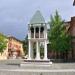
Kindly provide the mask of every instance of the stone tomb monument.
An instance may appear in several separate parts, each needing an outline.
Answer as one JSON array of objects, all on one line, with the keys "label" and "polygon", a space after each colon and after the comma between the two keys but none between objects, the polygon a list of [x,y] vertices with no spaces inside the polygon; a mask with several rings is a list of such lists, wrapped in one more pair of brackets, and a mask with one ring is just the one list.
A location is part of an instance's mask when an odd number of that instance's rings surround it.
[{"label": "stone tomb monument", "polygon": [[[20,65],[23,66],[27,66],[28,64],[28,66],[32,64],[33,64],[34,67],[34,63],[36,66],[40,65],[38,66],[42,65],[42,66],[46,64],[47,65],[49,65],[53,63],[49,61],[51,60],[47,58],[47,40],[48,42],[47,35],[47,24],[46,24],[44,19],[41,13],[39,12],[41,11],[36,11],[36,13],[35,13],[30,21],[30,24],[28,24],[28,47],[29,45],[28,54],[28,59],[27,60],[23,60],[25,61]],[[44,46],[43,51],[43,57],[41,60],[40,55],[41,57],[40,52],[41,48],[40,50],[40,44],[43,44],[43,48]],[[34,49],[35,50],[35,54],[34,51]],[[34,48],[35,46],[35,49]]]},{"label": "stone tomb monument", "polygon": [[34,56],[33,51],[33,47],[34,43],[36,47],[35,51],[36,53],[35,57],[35,60],[40,60],[40,44],[41,42],[44,43],[44,58],[42,59],[47,60],[48,60],[47,57],[47,26],[43,17],[40,12],[41,11],[37,11],[33,17],[32,18],[30,22],[30,24],[28,24],[28,41],[29,45],[28,54],[28,59],[30,60],[34,59],[33,56]]}]

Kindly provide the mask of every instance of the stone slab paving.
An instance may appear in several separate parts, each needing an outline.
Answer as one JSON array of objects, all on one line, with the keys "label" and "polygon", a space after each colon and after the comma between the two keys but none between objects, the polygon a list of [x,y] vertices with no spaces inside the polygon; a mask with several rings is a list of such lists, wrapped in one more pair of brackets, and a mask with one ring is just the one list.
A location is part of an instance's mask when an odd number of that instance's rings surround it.
[{"label": "stone slab paving", "polygon": [[[48,70],[44,69],[43,70],[39,69],[25,69],[25,67],[21,67],[17,65],[0,65],[0,75],[75,75],[75,69],[71,68],[75,66],[74,62],[72,66],[72,67],[68,69],[68,67],[67,69],[63,68],[63,70],[60,66],[64,66],[63,65],[65,66],[66,64],[64,65],[64,64],[54,64],[51,66],[58,67],[58,65],[59,65],[60,69],[58,69],[52,68]],[[69,65],[67,62],[67,65],[68,66]],[[70,65],[71,67],[71,64]]]},{"label": "stone slab paving", "polygon": [[0,70],[0,75],[75,75],[75,70],[71,69],[73,70],[69,69],[71,70],[48,70],[50,71],[46,70],[48,71],[44,70],[46,71],[40,70],[41,71],[37,70],[38,71],[34,70],[35,71],[29,70]]},{"label": "stone slab paving", "polygon": [[[2,61],[0,62],[0,75],[75,75],[75,63],[54,63],[48,67],[42,67],[42,68],[40,68],[39,67],[38,68],[34,66],[34,67],[32,66],[32,67],[27,68],[28,66],[27,67],[22,67],[19,65],[21,61],[22,62],[23,60],[21,60],[19,61],[18,59],[17,61],[14,61],[14,65],[12,61],[14,60],[11,60],[9,64],[9,60],[8,61],[5,61],[6,62]],[[12,63],[11,62],[12,62]]]},{"label": "stone slab paving", "polygon": [[[42,66],[43,69],[51,69],[49,70],[54,69],[75,69],[75,63],[53,63],[53,64],[48,67],[49,66],[43,66],[45,67]],[[29,66],[21,67],[22,66],[15,64],[17,65],[7,64],[0,64],[0,69],[25,69]],[[36,66],[33,66],[32,64],[32,66],[28,68],[29,69],[30,68],[34,69],[32,68],[36,68]],[[37,64],[37,70],[39,67]]]}]

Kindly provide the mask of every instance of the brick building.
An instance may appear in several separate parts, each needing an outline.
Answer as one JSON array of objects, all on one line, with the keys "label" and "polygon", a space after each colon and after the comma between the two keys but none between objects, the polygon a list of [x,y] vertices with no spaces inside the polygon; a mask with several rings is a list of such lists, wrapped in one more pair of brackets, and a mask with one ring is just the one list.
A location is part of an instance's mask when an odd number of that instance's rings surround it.
[{"label": "brick building", "polygon": [[[70,18],[72,19],[71,20],[67,22],[65,22],[65,26],[67,33],[67,34],[71,34],[72,38],[71,42],[72,46],[72,49],[68,51],[67,56],[67,60],[75,60],[75,16]],[[48,54],[48,58],[53,59],[57,57],[57,53],[53,51],[50,51],[48,47],[48,52],[49,50]],[[57,58],[61,59],[65,59],[65,55],[66,57],[65,53],[63,57],[62,58],[62,53],[58,53],[58,55],[59,57]]]},{"label": "brick building", "polygon": [[[72,37],[72,42],[71,40],[72,45],[72,49],[70,53],[70,57],[75,60],[75,16],[73,17],[71,17],[71,21],[67,22],[67,26],[68,30],[67,28],[68,32],[69,33],[70,33]],[[68,56],[69,56],[69,55],[68,54]]]}]

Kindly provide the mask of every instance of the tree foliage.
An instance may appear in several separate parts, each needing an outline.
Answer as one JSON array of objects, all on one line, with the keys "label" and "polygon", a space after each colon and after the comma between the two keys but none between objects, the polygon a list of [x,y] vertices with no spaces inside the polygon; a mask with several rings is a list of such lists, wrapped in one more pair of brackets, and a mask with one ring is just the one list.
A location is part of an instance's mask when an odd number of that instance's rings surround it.
[{"label": "tree foliage", "polygon": [[28,37],[27,35],[23,41],[23,49],[25,53],[25,56],[28,52]]},{"label": "tree foliage", "polygon": [[6,47],[7,45],[7,41],[5,36],[1,34],[0,35],[0,53],[2,53]]},{"label": "tree foliage", "polygon": [[57,11],[56,12],[54,16],[51,15],[49,24],[50,28],[48,35],[49,40],[50,44],[51,51],[52,50],[59,52],[64,52],[68,50],[70,50],[71,46],[71,37],[67,32],[65,27],[64,22],[61,18]]}]

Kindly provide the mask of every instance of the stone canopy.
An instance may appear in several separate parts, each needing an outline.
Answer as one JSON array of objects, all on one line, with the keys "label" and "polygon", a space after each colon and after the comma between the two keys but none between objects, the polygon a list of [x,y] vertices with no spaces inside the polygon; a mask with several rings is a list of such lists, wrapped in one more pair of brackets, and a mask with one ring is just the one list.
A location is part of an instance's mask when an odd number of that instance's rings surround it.
[{"label": "stone canopy", "polygon": [[45,22],[44,18],[39,10],[37,11],[36,12],[33,16],[30,21],[30,24],[38,24],[45,23]]}]

